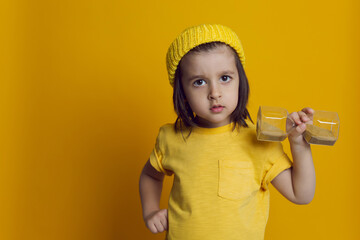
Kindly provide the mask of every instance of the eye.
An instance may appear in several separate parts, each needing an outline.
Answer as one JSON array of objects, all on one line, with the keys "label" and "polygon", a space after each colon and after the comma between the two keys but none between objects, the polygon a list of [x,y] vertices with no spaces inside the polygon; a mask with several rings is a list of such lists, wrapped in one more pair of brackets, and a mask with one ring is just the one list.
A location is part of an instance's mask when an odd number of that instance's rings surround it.
[{"label": "eye", "polygon": [[206,83],[203,79],[199,79],[199,80],[194,81],[193,85],[197,87],[200,86],[204,85]]},{"label": "eye", "polygon": [[227,75],[224,75],[219,79],[223,82],[229,82],[231,79],[231,77]]}]

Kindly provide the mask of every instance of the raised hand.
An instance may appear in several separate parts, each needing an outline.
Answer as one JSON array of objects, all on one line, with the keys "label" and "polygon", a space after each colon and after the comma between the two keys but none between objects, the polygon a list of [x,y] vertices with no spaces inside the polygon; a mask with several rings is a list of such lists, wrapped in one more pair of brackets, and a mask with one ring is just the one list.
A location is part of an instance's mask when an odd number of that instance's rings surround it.
[{"label": "raised hand", "polygon": [[312,124],[314,111],[312,108],[307,107],[300,110],[302,111],[296,112],[292,112],[287,118],[291,120],[287,122],[287,126],[288,138],[291,144],[293,143],[298,144],[302,144],[306,143],[302,135],[303,133],[306,129],[306,124]]}]

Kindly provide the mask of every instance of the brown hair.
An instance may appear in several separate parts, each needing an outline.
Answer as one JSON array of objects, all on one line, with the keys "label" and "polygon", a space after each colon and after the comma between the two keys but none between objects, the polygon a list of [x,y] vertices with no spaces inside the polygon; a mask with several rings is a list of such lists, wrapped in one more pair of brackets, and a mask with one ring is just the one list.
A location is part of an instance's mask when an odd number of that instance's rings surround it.
[{"label": "brown hair", "polygon": [[[239,82],[238,103],[235,109],[232,113],[230,117],[231,122],[235,122],[234,129],[238,126],[249,127],[245,121],[248,117],[253,124],[253,122],[249,113],[246,107],[248,102],[249,92],[249,86],[247,78],[240,60],[235,50],[227,44],[222,42],[215,41],[199,45],[190,50],[187,54],[194,52],[200,52],[204,51],[207,52],[215,48],[225,45],[231,48],[234,53],[236,66],[238,71],[239,78]],[[189,137],[194,126],[199,126],[194,122],[195,117],[193,112],[191,108],[186,99],[181,80],[182,75],[180,65],[180,61],[177,68],[175,73],[173,93],[173,99],[174,109],[178,117],[175,122],[175,132],[181,131],[183,135],[183,130],[188,129],[190,131],[187,137]]]}]

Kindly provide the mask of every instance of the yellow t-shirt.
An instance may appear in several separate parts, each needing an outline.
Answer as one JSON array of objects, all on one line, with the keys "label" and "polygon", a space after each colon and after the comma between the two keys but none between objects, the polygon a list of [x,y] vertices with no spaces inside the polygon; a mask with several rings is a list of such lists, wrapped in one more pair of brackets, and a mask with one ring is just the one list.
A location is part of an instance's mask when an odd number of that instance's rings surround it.
[{"label": "yellow t-shirt", "polygon": [[[283,150],[282,144],[278,142],[265,142],[256,140],[255,125],[248,121],[249,128],[242,127],[238,130],[232,131],[233,124],[215,128],[194,128],[190,136],[185,142],[180,132],[175,133],[173,124],[166,124],[160,128],[154,149],[150,156],[150,163],[155,169],[168,175],[174,174],[174,180],[168,203],[168,216],[169,228],[167,234],[168,240],[249,240],[264,239],[264,234],[269,212],[269,197],[268,184],[282,171],[292,166],[292,162]],[[185,131],[184,137],[188,136]]]}]

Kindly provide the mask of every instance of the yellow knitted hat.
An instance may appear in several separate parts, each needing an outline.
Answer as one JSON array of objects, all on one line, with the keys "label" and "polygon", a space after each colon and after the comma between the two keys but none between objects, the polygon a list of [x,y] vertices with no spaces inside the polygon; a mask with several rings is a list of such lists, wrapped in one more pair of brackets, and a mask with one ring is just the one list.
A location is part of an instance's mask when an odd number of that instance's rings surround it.
[{"label": "yellow knitted hat", "polygon": [[210,42],[218,41],[223,42],[227,44],[233,48],[237,53],[244,68],[245,62],[245,58],[243,48],[241,43],[238,37],[235,32],[228,27],[217,24],[203,24],[201,25],[193,26],[186,29],[172,42],[168,50],[166,58],[166,62],[169,79],[170,83],[173,88],[174,82],[175,72],[179,63],[183,56],[193,48],[199,45]]}]

